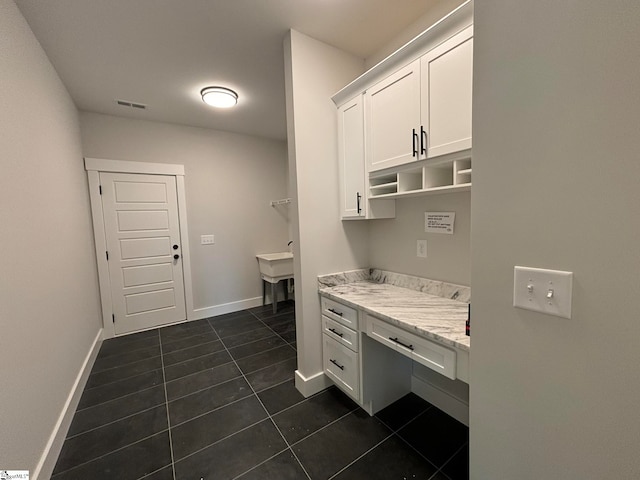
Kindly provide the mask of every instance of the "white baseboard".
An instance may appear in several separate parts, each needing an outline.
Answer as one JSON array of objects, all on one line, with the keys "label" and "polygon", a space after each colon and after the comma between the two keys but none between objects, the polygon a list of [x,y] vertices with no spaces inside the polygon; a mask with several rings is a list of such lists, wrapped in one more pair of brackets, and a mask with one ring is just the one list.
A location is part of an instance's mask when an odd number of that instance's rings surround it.
[{"label": "white baseboard", "polygon": [[469,404],[441,389],[434,385],[414,376],[411,377],[411,391],[465,425],[469,427]]},{"label": "white baseboard", "polygon": [[297,389],[305,398],[315,394],[333,385],[329,378],[325,376],[324,372],[320,372],[308,378],[302,375],[299,370],[295,370],[295,385]]},{"label": "white baseboard", "polygon": [[102,327],[98,332],[78,374],[55,426],[39,462],[32,476],[33,480],[48,480],[51,476],[76,410],[91,371],[101,346],[103,330]]},{"label": "white baseboard", "polygon": [[188,321],[203,319],[227,313],[231,313],[263,305],[262,304],[262,297],[255,297],[247,299],[203,308],[194,309],[188,317]]}]

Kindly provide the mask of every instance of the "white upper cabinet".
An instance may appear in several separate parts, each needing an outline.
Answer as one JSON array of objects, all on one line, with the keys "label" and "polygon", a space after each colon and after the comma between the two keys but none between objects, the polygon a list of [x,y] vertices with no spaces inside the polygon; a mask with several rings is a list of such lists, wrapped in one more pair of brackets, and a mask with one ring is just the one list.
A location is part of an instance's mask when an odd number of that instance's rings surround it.
[{"label": "white upper cabinet", "polygon": [[359,95],[338,108],[338,149],[340,184],[340,205],[342,218],[366,217],[365,182],[364,118],[363,109],[363,96]]},{"label": "white upper cabinet", "polygon": [[419,151],[419,135],[417,129],[420,124],[420,61],[414,61],[367,90],[366,95],[367,125],[367,136],[368,142],[367,161],[368,171],[374,171],[405,164],[418,159]]},{"label": "white upper cabinet", "polygon": [[395,204],[389,200],[377,200],[373,202],[369,201],[368,182],[365,166],[365,137],[364,114],[364,99],[362,93],[338,107],[338,148],[341,219],[358,219],[391,218],[395,217]]},{"label": "white upper cabinet", "polygon": [[420,59],[421,87],[421,121],[427,136],[427,146],[426,159],[470,149],[472,145],[472,102],[473,26],[470,26],[432,50]]}]

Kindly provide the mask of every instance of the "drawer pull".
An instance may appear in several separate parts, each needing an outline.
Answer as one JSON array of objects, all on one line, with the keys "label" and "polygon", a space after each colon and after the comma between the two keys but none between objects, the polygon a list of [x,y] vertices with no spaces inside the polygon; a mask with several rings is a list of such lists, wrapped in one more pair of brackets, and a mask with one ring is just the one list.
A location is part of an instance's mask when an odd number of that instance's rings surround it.
[{"label": "drawer pull", "polygon": [[412,351],[414,350],[414,349],[413,345],[407,345],[399,341],[397,337],[394,338],[390,337],[389,336],[389,340],[390,340]]},{"label": "drawer pull", "polygon": [[335,310],[336,309],[329,308],[328,311],[333,313],[341,317],[343,316],[343,313]]},{"label": "drawer pull", "polygon": [[344,370],[344,366],[340,365],[336,360],[332,359],[330,359],[331,364],[332,363],[342,370]]},{"label": "drawer pull", "polygon": [[337,331],[333,328],[331,328],[327,329],[336,335],[342,338],[343,337],[343,333]]}]

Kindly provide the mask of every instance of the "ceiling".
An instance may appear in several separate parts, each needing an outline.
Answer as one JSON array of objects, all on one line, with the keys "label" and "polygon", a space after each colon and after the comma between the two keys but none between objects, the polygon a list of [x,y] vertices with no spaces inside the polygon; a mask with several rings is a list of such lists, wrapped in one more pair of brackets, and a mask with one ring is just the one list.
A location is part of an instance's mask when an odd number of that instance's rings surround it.
[{"label": "ceiling", "polygon": [[[291,28],[364,59],[375,53],[440,0],[54,0],[16,0],[17,4],[80,110],[193,126],[279,139],[286,139],[283,38]],[[199,93],[202,87],[223,84],[239,93],[238,106],[228,110],[213,109],[202,102]],[[146,111],[120,106],[116,99],[147,105]]]}]

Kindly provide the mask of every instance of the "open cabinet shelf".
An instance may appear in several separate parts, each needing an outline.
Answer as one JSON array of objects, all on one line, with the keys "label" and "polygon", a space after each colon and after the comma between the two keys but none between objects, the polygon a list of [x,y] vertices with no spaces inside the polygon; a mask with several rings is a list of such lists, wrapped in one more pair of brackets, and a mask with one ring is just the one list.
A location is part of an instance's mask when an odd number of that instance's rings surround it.
[{"label": "open cabinet shelf", "polygon": [[471,175],[472,171],[470,158],[435,164],[425,161],[420,167],[405,170],[389,172],[381,174],[372,174],[369,178],[369,199],[389,199],[425,195],[442,194],[469,191],[471,187]]}]

